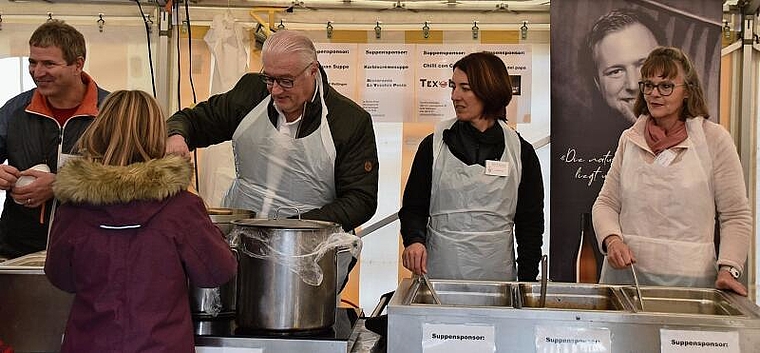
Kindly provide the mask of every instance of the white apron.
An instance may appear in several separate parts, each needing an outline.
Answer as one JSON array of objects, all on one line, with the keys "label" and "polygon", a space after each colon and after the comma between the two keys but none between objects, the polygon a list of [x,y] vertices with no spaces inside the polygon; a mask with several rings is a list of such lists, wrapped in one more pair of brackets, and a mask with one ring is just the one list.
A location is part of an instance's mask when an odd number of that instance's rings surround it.
[{"label": "white apron", "polygon": [[502,121],[498,121],[504,133],[505,150],[499,161],[508,163],[508,176],[485,175],[485,167],[478,164],[468,166],[453,155],[442,141],[443,130],[452,126],[457,119],[450,119],[437,123],[433,137],[433,169],[427,244],[428,258],[427,267],[430,278],[480,280],[516,280],[513,238],[513,222],[517,201],[517,194],[522,172],[520,156],[521,148],[517,134]]},{"label": "white apron", "polygon": [[233,135],[232,142],[235,159],[236,178],[225,197],[224,203],[226,207],[241,208],[256,211],[259,218],[274,218],[279,208],[278,218],[283,218],[295,215],[297,211],[292,207],[298,208],[301,213],[324,206],[336,199],[334,168],[336,152],[326,116],[328,112],[324,100],[321,75],[317,75],[316,82],[322,108],[321,122],[318,130],[302,138],[295,139],[279,132],[271,122],[267,114],[267,107],[271,99],[270,95],[250,111],[237,128]]},{"label": "white apron", "polygon": [[[644,285],[699,287],[713,288],[717,273],[715,267],[716,259],[714,243],[715,208],[711,175],[712,165],[703,130],[703,118],[693,118],[686,121],[688,137],[682,144],[688,146],[681,153],[681,161],[676,160],[667,166],[645,162],[645,156],[650,152],[632,142],[627,145],[620,175],[622,205],[620,219],[623,237],[637,260],[636,267],[639,282]],[[633,279],[630,269],[617,270],[611,267],[605,257],[600,283],[633,284]]]},{"label": "white apron", "polygon": [[[247,30],[241,23],[237,23],[229,10],[222,15],[215,15],[209,30],[203,38],[212,53],[212,63],[213,71],[209,96],[229,91],[248,70],[248,59],[250,55],[249,35]],[[199,171],[198,192],[209,206],[218,207],[222,205],[223,199],[230,187],[236,175],[234,165],[234,157],[230,141],[225,141],[218,144],[212,145],[199,149],[199,157],[196,161]]]}]

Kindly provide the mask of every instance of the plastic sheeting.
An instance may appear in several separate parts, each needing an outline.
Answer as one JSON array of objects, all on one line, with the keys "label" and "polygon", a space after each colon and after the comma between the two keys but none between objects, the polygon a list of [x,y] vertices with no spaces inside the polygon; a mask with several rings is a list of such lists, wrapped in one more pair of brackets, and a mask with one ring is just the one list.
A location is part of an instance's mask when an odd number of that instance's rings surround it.
[{"label": "plastic sheeting", "polygon": [[[249,35],[245,27],[236,22],[229,11],[222,15],[215,15],[211,27],[204,38],[213,56],[214,60],[212,79],[210,91],[211,95],[222,93],[227,91],[233,87],[240,77],[248,71],[248,59],[250,55]],[[231,143],[228,141],[205,148],[201,157],[198,162],[199,174],[199,192],[207,203],[214,208],[220,206],[223,198],[235,177],[234,158]]]},{"label": "plastic sheeting", "polygon": [[361,251],[362,243],[360,238],[352,234],[340,232],[331,234],[326,238],[304,236],[299,238],[296,249],[290,248],[285,249],[281,244],[291,243],[292,234],[273,232],[253,227],[238,227],[233,230],[231,237],[241,244],[238,247],[240,252],[247,256],[268,261],[272,261],[286,268],[298,276],[307,284],[314,286],[321,285],[323,278],[323,271],[319,264],[320,259],[328,252],[341,248],[347,248],[353,257],[358,257]]}]

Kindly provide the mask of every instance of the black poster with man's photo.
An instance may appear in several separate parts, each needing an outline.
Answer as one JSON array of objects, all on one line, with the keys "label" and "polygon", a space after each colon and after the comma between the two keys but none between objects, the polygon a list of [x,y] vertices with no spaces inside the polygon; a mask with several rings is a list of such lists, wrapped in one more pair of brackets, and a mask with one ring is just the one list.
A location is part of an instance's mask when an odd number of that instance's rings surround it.
[{"label": "black poster with man's photo", "polygon": [[[712,120],[717,121],[719,102],[719,84],[722,2],[713,0],[562,0],[551,3],[551,126],[550,279],[557,281],[576,281],[576,264],[582,228],[581,218],[584,213],[589,214],[611,164],[621,133],[633,124],[636,118],[632,113],[634,102],[638,94],[639,69],[649,52],[656,46],[678,46],[692,59],[702,81]],[[590,220],[585,228],[585,236],[596,242]],[[598,272],[602,258],[597,249]]]}]

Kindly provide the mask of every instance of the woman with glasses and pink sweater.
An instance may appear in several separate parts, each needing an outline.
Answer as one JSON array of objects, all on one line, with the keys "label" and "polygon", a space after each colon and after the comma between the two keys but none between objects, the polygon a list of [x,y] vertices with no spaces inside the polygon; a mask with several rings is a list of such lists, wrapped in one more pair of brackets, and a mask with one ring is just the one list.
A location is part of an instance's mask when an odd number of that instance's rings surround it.
[{"label": "woman with glasses and pink sweater", "polygon": [[[651,52],[641,68],[640,91],[633,111],[639,116],[634,125],[621,135],[613,163],[593,207],[593,222],[600,248],[606,256],[601,273],[600,283],[628,284],[634,282],[630,266],[635,266],[641,285],[708,287],[730,290],[746,296],[748,291],[738,280],[742,273],[747,255],[752,224],[741,164],[731,136],[722,126],[708,120],[709,115],[699,78],[689,58],[678,48],[660,47]],[[719,229],[720,241],[716,250],[715,229]]]}]

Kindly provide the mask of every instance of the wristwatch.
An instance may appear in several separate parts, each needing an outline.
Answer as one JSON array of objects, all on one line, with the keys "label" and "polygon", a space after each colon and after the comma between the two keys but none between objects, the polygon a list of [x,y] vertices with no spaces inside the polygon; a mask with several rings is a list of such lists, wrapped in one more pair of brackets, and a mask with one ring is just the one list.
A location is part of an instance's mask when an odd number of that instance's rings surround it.
[{"label": "wristwatch", "polygon": [[721,267],[720,265],[720,270],[724,270],[728,272],[734,279],[739,279],[739,278],[741,275],[740,271],[734,267],[733,266],[723,265]]}]

